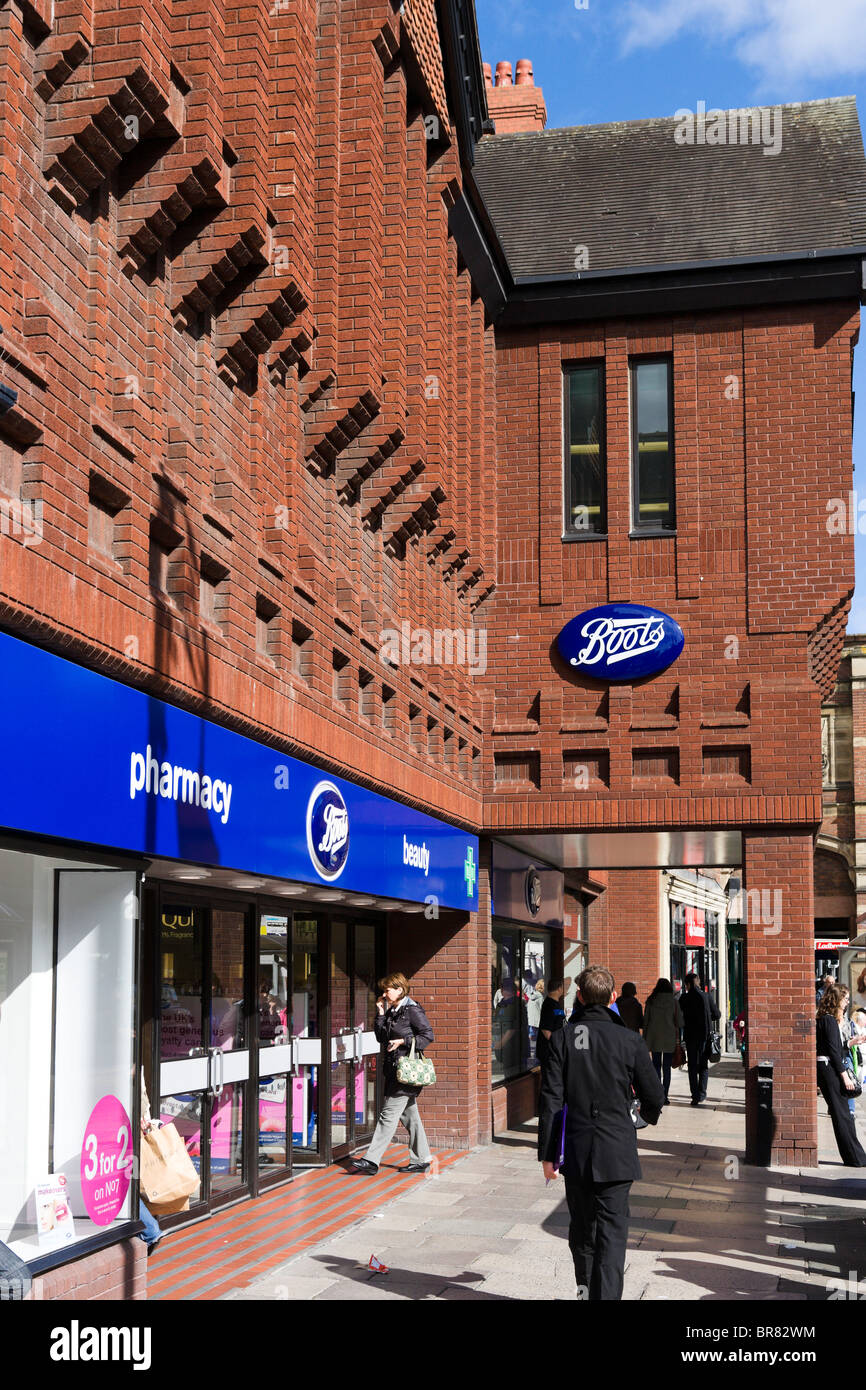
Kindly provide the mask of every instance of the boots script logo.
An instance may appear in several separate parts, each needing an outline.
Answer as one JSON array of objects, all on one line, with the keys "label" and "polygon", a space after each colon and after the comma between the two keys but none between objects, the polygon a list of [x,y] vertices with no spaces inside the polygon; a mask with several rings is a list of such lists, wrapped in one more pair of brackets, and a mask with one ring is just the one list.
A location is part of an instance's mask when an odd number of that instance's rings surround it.
[{"label": "boots script logo", "polygon": [[678,624],[665,613],[640,605],[617,603],[591,609],[571,620],[557,636],[557,646],[561,656],[571,666],[601,680],[631,681],[661,671],[678,658],[684,646],[684,636]]},{"label": "boots script logo", "polygon": [[337,786],[329,781],[322,781],[315,786],[308,802],[307,815],[307,843],[311,859],[316,872],[325,880],[332,881],[338,878],[344,869],[349,850],[349,817],[345,802]]}]

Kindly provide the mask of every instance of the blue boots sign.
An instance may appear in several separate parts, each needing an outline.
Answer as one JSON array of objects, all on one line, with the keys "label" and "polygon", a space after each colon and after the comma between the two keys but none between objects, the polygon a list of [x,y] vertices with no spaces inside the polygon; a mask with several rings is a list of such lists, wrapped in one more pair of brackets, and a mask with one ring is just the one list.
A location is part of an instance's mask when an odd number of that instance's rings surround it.
[{"label": "blue boots sign", "polygon": [[633,681],[662,671],[674,662],[683,650],[685,638],[681,628],[671,617],[655,609],[631,603],[614,603],[587,610],[570,621],[557,636],[557,646],[561,656],[572,667],[598,680],[611,681]]}]

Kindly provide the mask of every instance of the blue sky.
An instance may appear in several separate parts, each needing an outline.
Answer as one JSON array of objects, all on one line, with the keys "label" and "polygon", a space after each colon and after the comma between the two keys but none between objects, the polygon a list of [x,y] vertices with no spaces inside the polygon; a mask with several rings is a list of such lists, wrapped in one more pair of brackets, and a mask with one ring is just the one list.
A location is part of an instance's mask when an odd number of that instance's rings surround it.
[{"label": "blue sky", "polygon": [[[536,84],[543,88],[550,126],[566,126],[667,115],[681,108],[696,109],[699,100],[709,109],[776,104],[855,94],[862,124],[866,118],[866,0],[722,0],[715,5],[704,0],[585,0],[586,8],[578,8],[574,0],[475,0],[483,58],[495,67],[498,60],[532,59]],[[855,356],[854,384],[857,395],[854,444],[855,490],[866,500],[866,316]],[[857,584],[848,631],[866,633],[866,535],[856,537]]]}]

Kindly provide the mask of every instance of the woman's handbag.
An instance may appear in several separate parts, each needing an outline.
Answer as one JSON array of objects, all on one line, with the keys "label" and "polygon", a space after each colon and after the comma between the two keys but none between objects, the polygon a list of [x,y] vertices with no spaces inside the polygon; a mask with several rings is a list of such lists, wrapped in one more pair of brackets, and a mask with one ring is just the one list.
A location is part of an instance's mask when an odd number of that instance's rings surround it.
[{"label": "woman's handbag", "polygon": [[721,1059],[721,1037],[718,1031],[713,1030],[710,1034],[707,1045],[707,1062],[710,1064],[718,1063]]},{"label": "woman's handbag", "polygon": [[141,1148],[140,1177],[141,1192],[150,1210],[156,1215],[167,1215],[186,1208],[190,1196],[199,1186],[200,1180],[182,1139],[174,1124],[169,1123],[158,1127],[154,1125],[142,1136]]},{"label": "woman's handbag", "polygon": [[672,1056],[672,1060],[671,1064],[673,1068],[680,1068],[686,1063],[686,1055],[685,1050],[681,1042],[677,1040]]},{"label": "woman's handbag", "polygon": [[854,1073],[846,1068],[846,1073],[854,1083],[853,1089],[849,1089],[845,1084],[844,1080],[840,1075],[840,1087],[842,1095],[846,1099],[855,1099],[862,1095],[862,1087],[858,1079]]},{"label": "woman's handbag", "polygon": [[410,1052],[407,1056],[400,1057],[397,1062],[396,1073],[396,1081],[401,1084],[416,1086],[428,1086],[434,1084],[436,1080],[435,1068],[433,1062],[420,1053],[416,1057],[416,1041],[413,1036]]}]

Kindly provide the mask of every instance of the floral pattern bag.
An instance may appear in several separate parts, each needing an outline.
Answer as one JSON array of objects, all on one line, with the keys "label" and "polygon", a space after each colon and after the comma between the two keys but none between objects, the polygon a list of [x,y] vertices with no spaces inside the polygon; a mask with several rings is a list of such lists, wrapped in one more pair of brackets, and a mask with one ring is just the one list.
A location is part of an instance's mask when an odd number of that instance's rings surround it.
[{"label": "floral pattern bag", "polygon": [[413,1037],[409,1055],[401,1057],[397,1060],[396,1075],[397,1083],[422,1087],[434,1084],[436,1080],[435,1068],[433,1062],[420,1053],[416,1057],[416,1041]]}]

